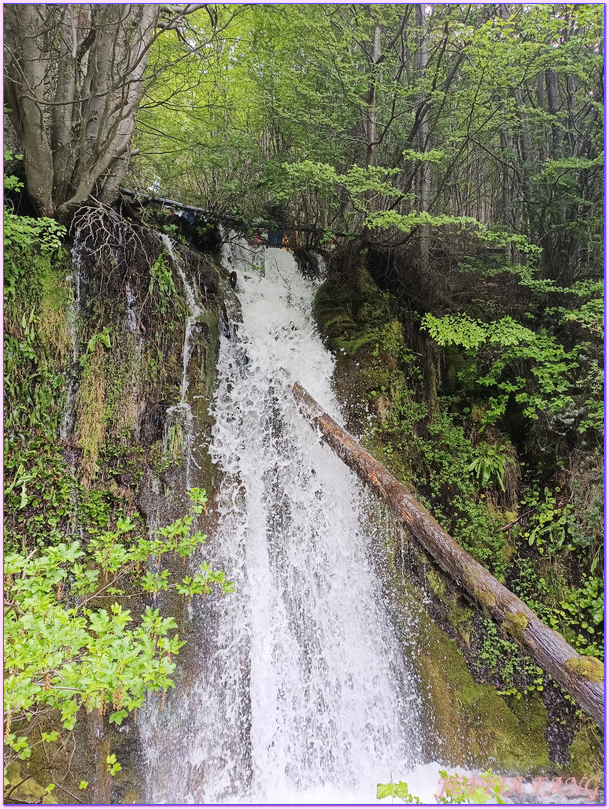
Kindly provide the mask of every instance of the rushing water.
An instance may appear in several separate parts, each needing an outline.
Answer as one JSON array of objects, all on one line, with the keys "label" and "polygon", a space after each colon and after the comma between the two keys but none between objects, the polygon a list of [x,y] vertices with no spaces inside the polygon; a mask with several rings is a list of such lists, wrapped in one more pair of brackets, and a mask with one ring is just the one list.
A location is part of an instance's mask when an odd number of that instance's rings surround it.
[{"label": "rushing water", "polygon": [[161,713],[154,700],[145,713],[141,732],[147,754],[147,803],[228,802],[277,803],[374,802],[376,784],[421,768],[422,735],[419,702],[411,668],[384,611],[370,557],[370,537],[366,530],[359,482],[301,418],[282,382],[280,369],[285,368],[339,421],[341,416],[330,385],[334,362],[315,331],[310,310],[316,285],[302,278],[290,253],[276,248],[251,250],[235,243],[224,248],[224,265],[238,273],[238,293],[243,309],[243,323],[222,336],[211,452],[221,477],[216,530],[204,555],[236,581],[236,594],[208,599],[193,612],[187,670]]}]

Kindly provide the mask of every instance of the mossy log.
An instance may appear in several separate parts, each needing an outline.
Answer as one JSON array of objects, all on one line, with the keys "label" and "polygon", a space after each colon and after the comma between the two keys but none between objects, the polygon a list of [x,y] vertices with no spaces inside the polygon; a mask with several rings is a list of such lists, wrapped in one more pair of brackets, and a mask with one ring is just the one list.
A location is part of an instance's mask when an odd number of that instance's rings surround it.
[{"label": "mossy log", "polygon": [[446,533],[406,487],[331,418],[299,384],[290,381],[289,385],[300,411],[325,441],[339,456],[395,513],[420,544],[451,576],[461,588],[519,642],[524,649],[552,676],[599,725],[603,727],[604,683],[597,678],[601,663],[594,667],[593,676],[589,676],[588,671],[592,667],[566,641],[561,635],[541,622],[525,603],[503,585]]}]

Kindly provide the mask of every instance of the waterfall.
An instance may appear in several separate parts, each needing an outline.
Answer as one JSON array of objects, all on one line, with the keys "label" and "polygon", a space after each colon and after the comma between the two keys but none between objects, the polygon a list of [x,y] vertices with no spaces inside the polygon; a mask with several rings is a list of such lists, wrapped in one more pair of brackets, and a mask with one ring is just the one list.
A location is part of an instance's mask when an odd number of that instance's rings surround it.
[{"label": "waterfall", "polygon": [[303,421],[282,384],[280,370],[285,367],[338,422],[342,417],[331,387],[333,360],[317,333],[310,313],[316,284],[302,277],[290,253],[277,248],[253,249],[235,243],[224,247],[223,265],[236,272],[244,322],[221,339],[211,452],[220,474],[220,494],[211,517],[215,526],[203,553],[216,566],[222,566],[237,585],[235,595],[210,597],[194,607],[180,682],[168,695],[164,712],[153,698],[144,713],[140,731],[147,756],[145,801],[149,803],[374,803],[377,782],[425,771],[428,797],[437,785],[437,767],[422,764],[421,709],[411,665],[384,610],[371,558],[371,543],[361,486],[353,475]]},{"label": "waterfall", "polygon": [[126,302],[126,325],[128,332],[132,334],[137,344],[141,343],[141,338],[138,333],[137,326],[137,313],[135,309],[136,300],[128,282],[125,286]]},{"label": "waterfall", "polygon": [[186,322],[184,343],[183,346],[183,369],[182,380],[180,390],[180,404],[184,405],[188,386],[187,372],[192,348],[192,337],[197,319],[203,313],[196,299],[194,291],[186,276],[179,256],[175,253],[171,239],[167,234],[161,234],[161,240],[169,253],[178,271],[184,286],[185,295],[189,311]]},{"label": "waterfall", "polygon": [[180,388],[180,401],[178,405],[168,408],[169,426],[179,426],[183,436],[183,444],[186,457],[186,488],[190,489],[191,465],[195,462],[193,458],[193,416],[191,406],[186,400],[186,396],[188,388],[188,367],[192,352],[193,338],[197,321],[203,312],[197,300],[194,290],[185,273],[180,256],[175,252],[171,238],[166,234],[159,234],[162,242],[170,255],[183,283],[185,296],[188,308],[182,354],[182,378]]},{"label": "waterfall", "polygon": [[67,323],[72,351],[72,361],[71,366],[66,376],[66,405],[64,415],[59,432],[61,440],[67,440],[72,428],[74,406],[78,385],[78,330],[82,301],[81,287],[83,279],[83,255],[86,248],[81,236],[81,230],[79,227],[75,234],[71,254],[71,273],[66,278],[72,288],[73,298],[68,313]]}]

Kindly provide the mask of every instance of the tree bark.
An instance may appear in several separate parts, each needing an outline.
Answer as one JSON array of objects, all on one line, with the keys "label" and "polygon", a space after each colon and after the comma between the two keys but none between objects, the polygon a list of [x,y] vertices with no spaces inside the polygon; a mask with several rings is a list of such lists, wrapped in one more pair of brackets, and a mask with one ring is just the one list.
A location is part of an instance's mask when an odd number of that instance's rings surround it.
[{"label": "tree bark", "polygon": [[434,560],[446,570],[473,601],[489,614],[554,678],[599,725],[603,728],[604,706],[603,667],[601,662],[593,658],[580,656],[559,633],[544,625],[525,603],[503,585],[451,538],[420,504],[406,486],[401,483],[383,466],[361,447],[359,443],[328,416],[300,385],[289,381],[289,386],[300,411],[321,437],[341,458],[393,511]]},{"label": "tree bark", "polygon": [[560,99],[558,85],[558,77],[556,72],[552,70],[546,70],[546,85],[548,101],[548,112],[553,117],[552,124],[552,154],[554,158],[560,157],[562,142],[562,131],[560,126],[557,121],[557,116],[560,111]]},{"label": "tree bark", "polygon": [[380,27],[377,23],[375,27],[372,55],[371,74],[369,90],[367,99],[366,122],[365,121],[367,145],[366,166],[377,166],[376,146],[377,132],[377,80],[376,69],[381,57],[381,32]]},{"label": "tree bark", "polygon": [[68,219],[76,208],[92,199],[105,203],[113,202],[128,166],[136,115],[145,90],[159,75],[146,76],[150,48],[161,32],[178,27],[184,16],[205,5],[114,4],[73,5],[9,4],[5,10],[5,103],[23,151],[28,194],[39,214]]},{"label": "tree bark", "polygon": [[[427,13],[425,4],[416,4],[416,18],[419,31],[419,46],[417,52],[416,64],[419,81],[423,83],[426,77],[429,59],[429,45]],[[429,119],[428,96],[423,86],[420,96],[421,113],[418,134],[420,152],[426,152],[429,148]],[[420,163],[420,198],[422,211],[429,211],[431,196],[431,171],[430,164],[425,160]],[[420,228],[420,255],[421,265],[424,271],[428,269],[431,231],[429,226],[425,225]]]},{"label": "tree bark", "polygon": [[22,148],[29,193],[42,215],[52,215],[54,208],[52,198],[53,176],[53,159],[50,145],[46,135],[44,99],[45,83],[45,64],[39,57],[43,46],[40,31],[39,7],[34,5],[18,5],[10,4],[5,7],[5,41],[9,47],[5,47],[5,103],[9,108],[9,114]]}]

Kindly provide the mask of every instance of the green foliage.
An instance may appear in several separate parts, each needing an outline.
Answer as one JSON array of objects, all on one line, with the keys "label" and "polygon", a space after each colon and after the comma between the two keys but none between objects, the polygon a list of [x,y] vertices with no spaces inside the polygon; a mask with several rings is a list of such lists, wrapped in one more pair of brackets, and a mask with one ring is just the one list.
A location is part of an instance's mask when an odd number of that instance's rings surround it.
[{"label": "green foliage", "polygon": [[604,655],[603,633],[604,621],[604,583],[602,577],[586,574],[582,575],[579,586],[569,586],[563,578],[556,579],[552,575],[552,566],[550,562],[539,571],[531,558],[519,558],[516,564],[515,574],[512,580],[511,587],[546,624],[562,634],[569,643],[582,655],[589,655],[603,659]]},{"label": "green foliage", "polygon": [[106,763],[109,771],[112,776],[116,775],[122,768],[120,763],[116,759],[116,754],[112,754],[106,757]]},{"label": "green foliage", "polygon": [[376,798],[379,800],[389,797],[396,797],[406,803],[422,804],[418,797],[413,797],[409,792],[407,783],[401,781],[397,783],[377,784]]},{"label": "green foliage", "polygon": [[[498,576],[502,577],[505,571],[504,545],[505,537],[500,530],[501,522],[479,498],[477,487],[472,481],[471,472],[481,459],[475,456],[476,450],[464,434],[463,428],[455,424],[451,415],[443,411],[435,414],[433,421],[429,422],[427,404],[414,401],[412,391],[398,385],[388,391],[392,407],[384,421],[374,428],[370,438],[382,445],[386,463],[393,467],[396,473],[404,475],[416,485],[419,492],[427,501],[436,519],[466,550]],[[382,387],[378,395],[384,395]]]},{"label": "green foliage", "polygon": [[523,415],[533,421],[546,414],[557,432],[563,432],[566,426],[576,426],[581,433],[589,428],[602,429],[602,417],[599,403],[601,369],[596,365],[588,371],[599,378],[591,378],[588,387],[590,394],[581,407],[581,373],[584,369],[587,344],[580,344],[569,351],[545,330],[533,331],[507,316],[493,323],[475,321],[464,315],[451,315],[439,318],[426,314],[421,322],[440,346],[453,345],[464,347],[468,365],[467,370],[459,372],[461,380],[469,385],[473,383],[493,390],[482,424],[494,424],[505,415],[508,404],[511,398],[522,407]]},{"label": "green foliage", "polygon": [[[514,245],[524,252],[537,251],[522,234],[508,234],[505,230],[494,229],[490,233],[483,223],[473,217],[440,213],[432,214],[427,211],[419,210],[403,213],[393,207],[386,210],[376,210],[378,196],[387,201],[397,198],[401,200],[407,196],[387,180],[399,173],[399,169],[371,166],[364,168],[352,165],[345,174],[337,172],[333,166],[308,160],[304,160],[297,163],[285,163],[282,168],[286,171],[284,177],[277,177],[274,187],[275,198],[286,202],[303,193],[324,197],[347,195],[355,211],[363,214],[364,218],[361,223],[365,228],[394,229],[407,234],[422,226],[439,228],[452,226],[456,231],[465,231],[479,238],[484,242],[489,241],[495,244]],[[429,160],[433,161],[434,153],[425,153],[430,155]]]},{"label": "green foliage", "polygon": [[27,255],[8,245],[5,254],[19,265],[19,272],[14,278],[13,295],[7,298],[5,308],[4,370],[5,420],[4,466],[5,472],[5,549],[34,548],[38,544],[45,545],[52,529],[67,526],[74,514],[74,498],[76,481],[63,456],[63,448],[56,441],[66,406],[66,377],[72,345],[67,324],[71,294],[66,281],[67,263],[62,251],[52,259],[35,247]]},{"label": "green foliage", "polygon": [[[48,267],[47,259],[61,248],[67,230],[53,219],[44,217],[38,219],[15,215],[8,204],[4,205],[4,283],[5,295],[15,296],[15,285],[29,270],[32,260],[44,267]],[[6,190],[20,190],[23,186],[17,177],[4,175],[4,186]],[[14,156],[10,151],[5,151],[4,158],[8,162],[14,157],[21,159],[20,155]]]},{"label": "green foliage", "polygon": [[471,468],[477,461],[474,447],[464,434],[463,428],[455,424],[452,417],[447,412],[439,412],[427,427],[429,439],[420,438],[417,443],[421,450],[425,464],[415,472],[414,480],[428,495],[433,505],[434,514],[440,523],[463,547],[501,579],[505,571],[504,545],[505,539],[500,530],[500,521],[477,496],[477,487],[471,482]]},{"label": "green foliage", "polygon": [[575,547],[570,540],[573,530],[572,522],[573,508],[572,504],[559,505],[555,496],[546,485],[542,494],[535,490],[528,492],[521,504],[528,507],[532,512],[529,520],[528,529],[523,533],[530,546],[535,545],[540,554],[554,556],[564,548],[568,551],[574,551]]},{"label": "green foliage", "polygon": [[153,294],[155,287],[158,287],[159,303],[159,311],[164,315],[167,310],[167,299],[175,295],[176,291],[172,274],[170,267],[167,265],[164,253],[161,253],[151,267],[150,270],[149,294]]},{"label": "green foliage", "polygon": [[[204,562],[201,574],[171,583],[169,571],[137,573],[153,558],[161,559],[167,552],[189,557],[206,538],[200,531],[192,532],[193,516],[187,516],[158,531],[151,539],[134,536],[135,525],[131,519],[119,517],[114,527],[94,533],[85,546],[56,532],[51,538],[53,543],[38,553],[9,553],[5,558],[5,712],[9,724],[6,741],[18,757],[25,760],[32,753],[28,740],[9,732],[11,722],[39,719],[52,710],[60,710],[62,726],[68,731],[74,728],[79,707],[110,713],[109,721],[119,725],[129,712],[141,706],[147,693],[166,689],[174,684],[170,677],[176,665],[172,660],[184,643],[169,633],[177,627],[173,618],[164,618],[148,605],[133,629],[126,629],[133,621],[130,611],[113,600],[116,596],[133,598],[140,593],[152,593],[153,597],[162,589],[173,588],[185,596],[209,594],[215,583],[225,594],[234,590],[222,571],[215,571]],[[201,513],[206,501],[203,490],[193,490],[193,513]],[[101,598],[108,599],[108,606],[97,606]],[[117,771],[112,761],[112,773]]]},{"label": "green foliage", "polygon": [[504,480],[505,480],[506,465],[514,461],[505,455],[505,445],[498,446],[492,445],[483,442],[475,447],[475,451],[477,456],[468,467],[468,471],[473,472],[478,480],[481,489],[485,490],[494,477],[502,492],[505,492]]},{"label": "green foliage", "polygon": [[[490,802],[501,805],[506,803],[502,794],[505,780],[501,776],[495,775],[489,770],[478,776],[471,777],[448,774],[447,770],[439,770],[441,781],[441,793],[435,796],[437,804],[485,804]],[[410,794],[407,783],[401,781],[396,783],[378,784],[376,794],[378,800],[390,797],[395,797],[406,803],[422,804],[421,800],[417,797]]]},{"label": "green foliage", "polygon": [[[482,645],[477,655],[478,665],[482,668],[498,674],[505,687],[500,693],[515,695],[516,699],[522,699],[522,691],[543,691],[543,670],[536,665],[528,656],[523,656],[517,643],[504,637],[500,634],[494,621],[490,619],[483,619],[485,635]],[[527,683],[523,688],[522,681],[524,677]],[[518,686],[515,681],[515,676],[519,679]]]},{"label": "green foliage", "polygon": [[[587,299],[578,307],[558,307],[556,311],[562,314],[564,322],[575,322],[594,335],[602,337],[604,333],[604,286],[601,280],[595,281],[581,281],[573,285],[568,291],[579,298]],[[555,310],[547,310],[549,315]]]},{"label": "green foliage", "polygon": [[97,334],[94,334],[88,342],[85,354],[80,358],[81,365],[85,365],[89,356],[94,353],[96,347],[99,345],[109,349],[111,348],[111,340],[109,332],[109,327],[105,326],[103,331]]}]

